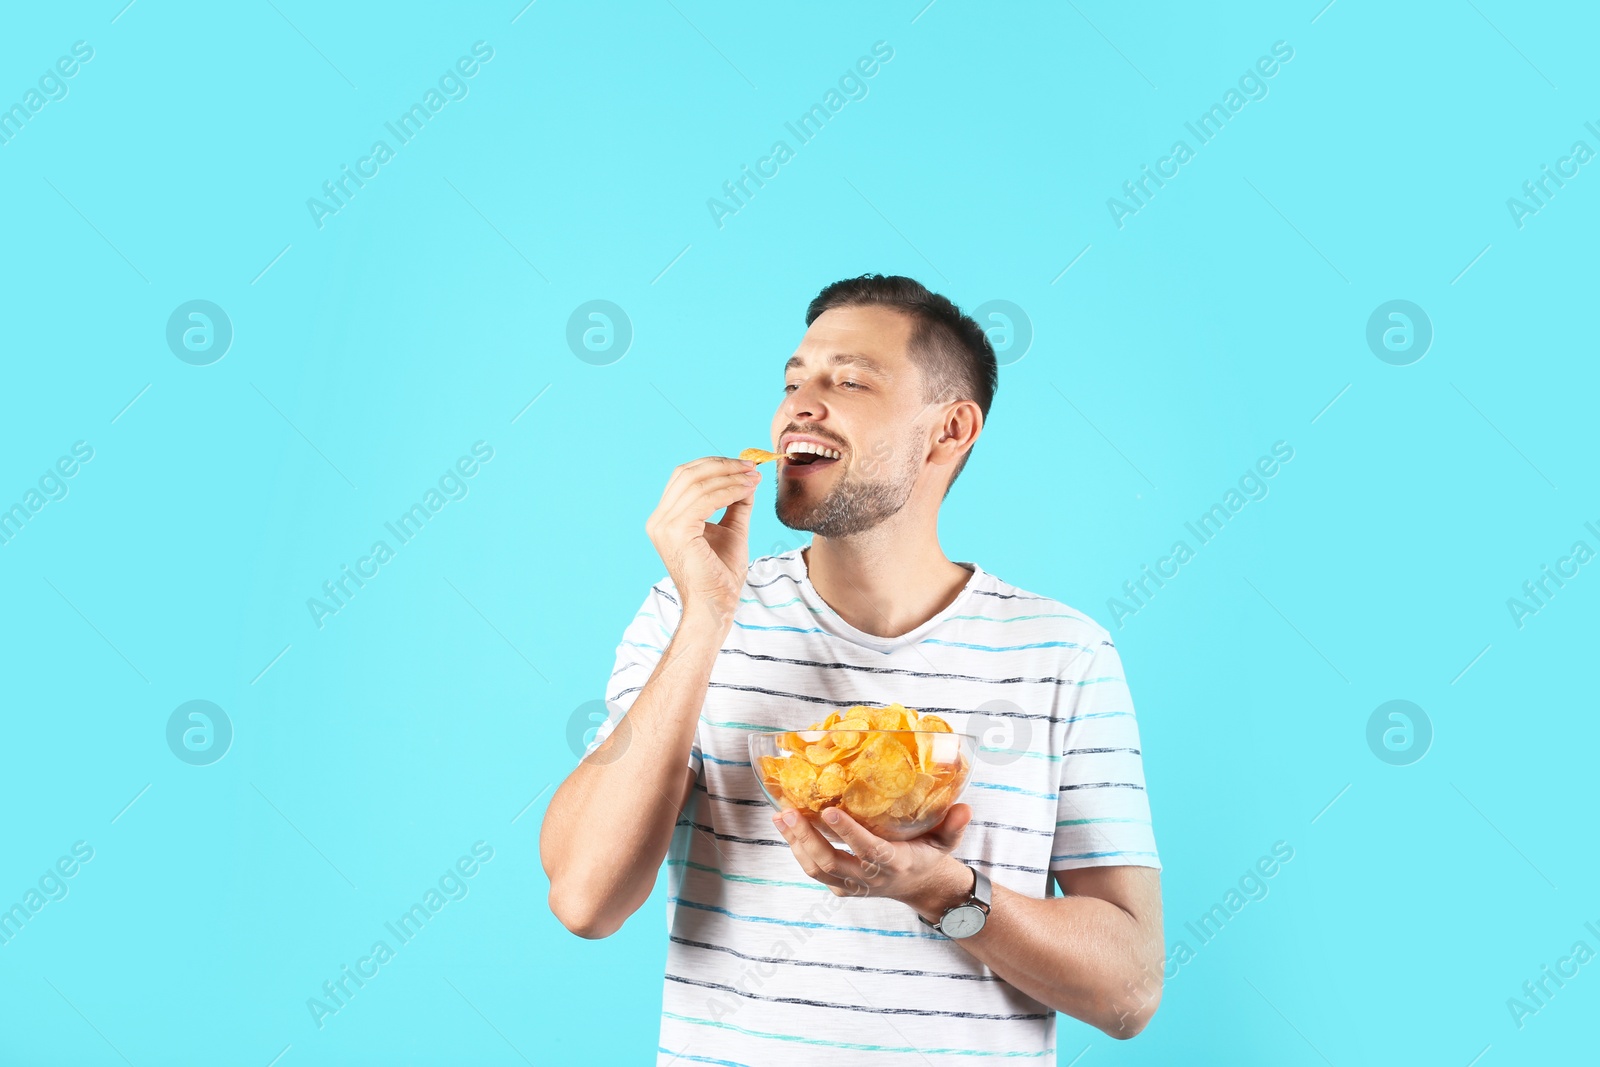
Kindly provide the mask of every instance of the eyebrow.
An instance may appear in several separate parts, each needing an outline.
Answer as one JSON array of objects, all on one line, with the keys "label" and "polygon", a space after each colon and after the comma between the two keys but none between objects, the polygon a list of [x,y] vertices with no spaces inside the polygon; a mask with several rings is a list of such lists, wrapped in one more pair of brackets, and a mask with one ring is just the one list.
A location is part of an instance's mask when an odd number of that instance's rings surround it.
[{"label": "eyebrow", "polygon": [[[834,365],[848,364],[860,367],[872,373],[883,375],[885,370],[882,364],[862,354],[849,352],[835,352],[828,357],[828,362]],[[800,355],[796,354],[789,359],[785,365],[785,372],[803,364],[804,360]]]}]

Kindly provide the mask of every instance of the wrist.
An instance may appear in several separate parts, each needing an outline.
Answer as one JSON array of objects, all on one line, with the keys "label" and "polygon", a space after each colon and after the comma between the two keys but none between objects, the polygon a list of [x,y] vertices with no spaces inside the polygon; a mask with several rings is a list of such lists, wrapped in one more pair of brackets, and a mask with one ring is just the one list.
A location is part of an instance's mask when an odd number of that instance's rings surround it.
[{"label": "wrist", "polygon": [[939,923],[947,910],[968,900],[974,885],[975,875],[974,868],[946,853],[946,860],[929,878],[921,892],[906,902],[926,921],[933,924]]},{"label": "wrist", "polygon": [[728,604],[721,603],[713,599],[692,598],[684,594],[679,627],[689,627],[693,633],[715,636],[725,635],[731,629],[737,606],[737,600]]}]

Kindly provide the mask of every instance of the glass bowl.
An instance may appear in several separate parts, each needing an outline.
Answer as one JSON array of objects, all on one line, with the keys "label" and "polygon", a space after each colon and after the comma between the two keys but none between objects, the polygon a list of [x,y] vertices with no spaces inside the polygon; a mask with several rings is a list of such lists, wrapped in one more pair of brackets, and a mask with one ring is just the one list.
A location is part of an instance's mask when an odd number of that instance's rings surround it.
[{"label": "glass bowl", "polygon": [[937,825],[965,791],[980,741],[976,736],[939,730],[847,729],[751,732],[748,742],[753,772],[765,796],[777,811],[797,810],[833,841],[841,839],[819,815],[825,807],[838,805],[881,839],[899,841],[917,837]]}]

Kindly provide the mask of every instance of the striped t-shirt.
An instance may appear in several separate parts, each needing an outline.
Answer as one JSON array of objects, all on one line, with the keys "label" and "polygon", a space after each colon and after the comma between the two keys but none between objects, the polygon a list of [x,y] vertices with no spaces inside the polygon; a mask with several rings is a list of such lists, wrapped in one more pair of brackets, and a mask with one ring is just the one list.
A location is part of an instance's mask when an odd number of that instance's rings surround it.
[{"label": "striped t-shirt", "polygon": [[[806,876],[777,828],[750,763],[749,731],[804,728],[837,708],[895,703],[943,717],[956,732],[978,734],[980,749],[962,801],[974,811],[954,854],[1013,891],[1037,898],[1055,896],[1049,871],[1107,864],[1160,868],[1144,785],[1138,728],[1118,653],[1105,628],[1059,602],[1020,590],[970,562],[971,578],[952,604],[907,634],[892,638],[869,635],[847,623],[818,597],[799,549],[752,562],[733,625],[717,657],[687,763],[698,777],[667,854],[669,936],[658,1063],[760,1067],[808,1061],[888,1067],[995,1063],[1002,1058],[1054,1063],[1056,1013],[1006,982],[953,941],[923,924],[911,907],[887,898],[840,896]],[[653,586],[620,643],[607,691],[610,714],[587,751],[602,743],[643,687],[681,617],[680,600],[669,578]]]}]

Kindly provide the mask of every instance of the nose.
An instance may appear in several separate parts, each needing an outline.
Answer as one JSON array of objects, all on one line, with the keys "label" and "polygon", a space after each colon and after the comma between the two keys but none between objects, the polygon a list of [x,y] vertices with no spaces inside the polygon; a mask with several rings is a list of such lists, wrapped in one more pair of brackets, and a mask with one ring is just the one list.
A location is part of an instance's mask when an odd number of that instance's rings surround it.
[{"label": "nose", "polygon": [[812,388],[809,382],[802,382],[792,391],[788,393],[782,406],[783,413],[793,422],[813,421],[820,418],[826,413],[820,397],[820,391]]}]

